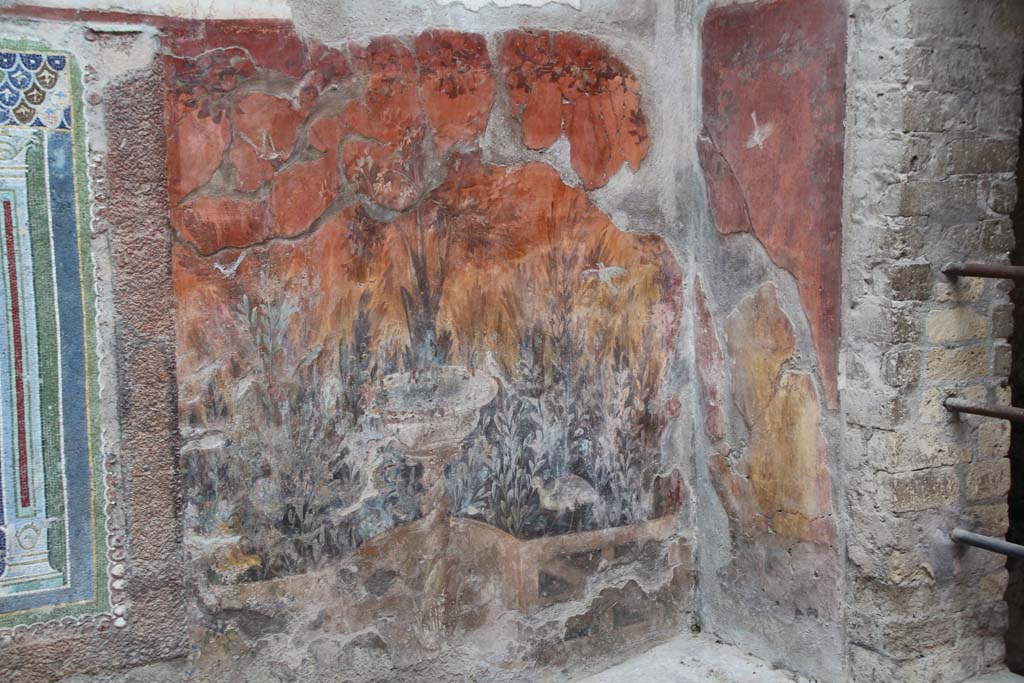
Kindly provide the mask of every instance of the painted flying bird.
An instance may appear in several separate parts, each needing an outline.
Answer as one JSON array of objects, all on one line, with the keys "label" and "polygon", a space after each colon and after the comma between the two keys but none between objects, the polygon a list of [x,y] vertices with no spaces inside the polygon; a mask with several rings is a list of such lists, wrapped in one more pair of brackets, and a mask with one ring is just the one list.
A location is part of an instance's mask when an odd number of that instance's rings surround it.
[{"label": "painted flying bird", "polygon": [[597,262],[597,268],[582,270],[582,277],[586,278],[595,277],[609,286],[613,294],[617,295],[619,291],[611,280],[624,276],[627,272],[624,268],[616,266],[607,266],[601,262]]},{"label": "painted flying bird", "polygon": [[774,124],[769,122],[761,126],[757,120],[756,112],[752,111],[751,116],[753,123],[753,130],[746,144],[746,148],[750,149],[754,147],[761,149],[763,144],[774,131]]},{"label": "painted flying bird", "polygon": [[257,144],[243,132],[239,132],[240,138],[253,149],[258,159],[265,161],[275,161],[281,158],[281,154],[277,149],[268,131],[263,131],[261,137],[260,144]]},{"label": "painted flying bird", "polygon": [[226,266],[214,261],[214,268],[225,278],[229,278],[233,276],[244,259],[246,254],[245,252],[241,252],[233,264]]}]

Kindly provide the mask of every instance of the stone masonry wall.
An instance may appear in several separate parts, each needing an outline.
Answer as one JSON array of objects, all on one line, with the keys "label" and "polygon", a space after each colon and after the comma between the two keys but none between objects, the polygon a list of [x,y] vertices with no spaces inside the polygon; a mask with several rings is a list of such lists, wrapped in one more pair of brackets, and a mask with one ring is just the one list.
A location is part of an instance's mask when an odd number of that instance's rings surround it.
[{"label": "stone masonry wall", "polygon": [[1011,322],[1007,283],[968,278],[950,280],[940,272],[944,263],[961,260],[1004,263],[1014,242],[1009,218],[1017,199],[1014,180],[1020,119],[1024,6],[1019,3],[928,0],[894,3],[869,0],[851,4],[844,280],[846,483],[849,527],[848,618],[850,678],[855,681],[960,681],[1004,659],[1006,573],[1002,556],[952,545],[947,532],[956,526],[1000,537],[1006,532],[1009,425],[998,420],[951,416],[941,404],[950,395],[981,403],[1007,404]]}]

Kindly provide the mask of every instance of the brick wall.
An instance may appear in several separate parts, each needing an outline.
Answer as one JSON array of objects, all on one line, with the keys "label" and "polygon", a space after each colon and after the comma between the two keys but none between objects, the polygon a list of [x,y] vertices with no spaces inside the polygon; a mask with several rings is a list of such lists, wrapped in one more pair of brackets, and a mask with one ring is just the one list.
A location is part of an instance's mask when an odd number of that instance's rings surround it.
[{"label": "brick wall", "polygon": [[967,278],[948,280],[940,270],[949,261],[1007,262],[1013,239],[1010,216],[1016,201],[1015,179],[1020,121],[1024,4],[1011,1],[923,0],[895,3],[864,0],[851,3],[844,263],[845,390],[848,547],[848,625],[850,678],[855,681],[960,681],[1004,659],[1006,573],[1002,556],[952,545],[947,534],[955,525],[999,537],[1007,531],[1006,494],[1009,487],[1009,425],[998,420],[950,415],[941,404],[950,395],[981,403],[1008,404],[1011,318],[1007,283]]}]

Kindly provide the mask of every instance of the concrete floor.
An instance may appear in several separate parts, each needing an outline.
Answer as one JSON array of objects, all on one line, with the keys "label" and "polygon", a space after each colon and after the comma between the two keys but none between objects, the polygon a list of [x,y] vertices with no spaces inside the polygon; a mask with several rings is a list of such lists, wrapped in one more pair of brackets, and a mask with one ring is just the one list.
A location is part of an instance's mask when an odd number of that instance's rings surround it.
[{"label": "concrete floor", "polygon": [[[745,654],[737,648],[697,636],[682,636],[599,674],[577,680],[576,683],[810,683],[808,679],[786,672],[774,669],[764,661]],[[1003,670],[974,678],[965,683],[1024,683],[1024,678]]]},{"label": "concrete floor", "polygon": [[1024,677],[1005,671],[1001,671],[981,676],[972,679],[967,683],[1024,683]]},{"label": "concrete floor", "polygon": [[737,648],[698,636],[682,636],[599,674],[581,679],[576,683],[625,683],[629,682],[656,683],[799,683],[806,680],[772,668],[764,661],[747,655]]}]

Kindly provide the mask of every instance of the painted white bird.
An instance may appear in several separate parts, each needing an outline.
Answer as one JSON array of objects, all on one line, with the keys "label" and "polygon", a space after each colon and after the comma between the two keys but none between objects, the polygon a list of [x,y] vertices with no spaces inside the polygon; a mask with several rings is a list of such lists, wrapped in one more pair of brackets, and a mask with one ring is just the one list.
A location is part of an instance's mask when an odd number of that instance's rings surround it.
[{"label": "painted white bird", "polygon": [[746,148],[750,149],[754,147],[761,149],[763,144],[774,131],[775,125],[769,122],[761,126],[757,120],[756,112],[752,111],[751,116],[753,123],[753,130],[746,144]]},{"label": "painted white bird", "polygon": [[595,277],[602,282],[610,287],[613,294],[617,295],[619,290],[611,280],[624,276],[627,272],[624,268],[616,266],[607,266],[601,262],[597,262],[596,268],[583,270],[582,277],[586,278]]},{"label": "painted white bird", "polygon": [[233,276],[245,258],[246,252],[242,251],[233,264],[227,266],[223,265],[218,262],[214,262],[214,268],[225,278],[229,278]]},{"label": "painted white bird", "polygon": [[277,150],[271,137],[268,131],[264,130],[261,136],[261,141],[258,145],[249,138],[245,133],[239,132],[240,138],[253,149],[259,159],[265,161],[273,161],[277,160],[281,157],[281,153]]},{"label": "painted white bird", "polygon": [[547,482],[540,476],[534,476],[531,481],[539,494],[541,508],[559,513],[564,512],[571,512],[584,505],[592,504],[598,500],[598,495],[594,488],[585,480],[575,474],[565,474]]}]

